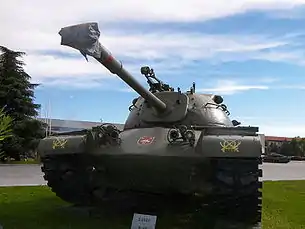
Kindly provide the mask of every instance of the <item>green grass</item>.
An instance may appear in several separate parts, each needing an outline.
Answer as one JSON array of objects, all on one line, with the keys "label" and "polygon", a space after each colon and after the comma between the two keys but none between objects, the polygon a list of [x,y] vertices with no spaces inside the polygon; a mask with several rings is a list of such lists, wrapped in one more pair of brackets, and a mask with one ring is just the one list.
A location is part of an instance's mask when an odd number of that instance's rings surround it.
[{"label": "green grass", "polygon": [[278,182],[264,182],[263,191],[263,228],[274,229],[296,229],[305,228],[305,181],[282,181]]},{"label": "green grass", "polygon": [[[66,208],[67,204],[55,196],[48,187],[43,186],[41,187],[10,187],[0,188],[0,224],[6,229],[73,229],[93,229],[97,228],[112,229],[126,229],[130,227],[132,215],[117,216],[115,217],[108,214],[102,214],[97,217],[90,217],[84,214],[79,213],[75,211],[70,211]],[[298,229],[305,228],[305,181],[287,181],[283,182],[264,182],[263,203],[263,229]],[[176,216],[159,217],[157,228],[160,229],[165,228],[169,229],[175,227],[169,227],[177,220]]]},{"label": "green grass", "polygon": [[29,160],[24,161],[26,160],[17,161],[11,160],[13,161],[2,163],[0,161],[0,164],[40,164],[40,162],[36,160],[32,159],[27,159]]}]

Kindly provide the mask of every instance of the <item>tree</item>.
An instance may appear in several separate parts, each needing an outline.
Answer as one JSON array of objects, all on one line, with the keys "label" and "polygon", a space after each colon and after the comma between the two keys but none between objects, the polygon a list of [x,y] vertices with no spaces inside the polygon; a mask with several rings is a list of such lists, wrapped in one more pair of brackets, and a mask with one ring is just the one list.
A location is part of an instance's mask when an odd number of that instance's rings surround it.
[{"label": "tree", "polygon": [[37,140],[43,137],[44,134],[43,129],[43,123],[34,118],[38,115],[38,110],[41,105],[33,103],[34,97],[34,89],[39,85],[30,83],[31,77],[23,70],[24,62],[20,59],[26,54],[23,52],[14,51],[0,45],[0,52],[2,53],[0,56],[0,106],[4,107],[4,112],[14,119],[12,130],[13,134],[12,137],[8,138],[3,141],[3,149],[7,156],[13,157],[16,160],[20,160],[20,154],[34,149],[37,145]]},{"label": "tree", "polygon": [[276,143],[272,142],[268,145],[268,152],[273,153],[279,153],[280,149],[280,148]]},{"label": "tree", "polygon": [[293,138],[290,143],[291,143],[292,149],[293,152],[295,156],[304,156],[305,154],[305,140],[301,138],[298,136],[294,138]]},{"label": "tree", "polygon": [[298,156],[304,157],[305,155],[305,139],[300,139],[299,142],[300,151],[300,155]]},{"label": "tree", "polygon": [[292,142],[287,141],[284,141],[281,146],[279,152],[281,154],[287,156],[292,156],[294,155],[293,151],[293,147],[291,143]]},{"label": "tree", "polygon": [[5,114],[4,109],[3,107],[1,110],[0,108],[0,160],[3,160],[5,156],[4,152],[2,150],[2,142],[6,139],[12,136],[12,123],[13,119],[9,116]]}]

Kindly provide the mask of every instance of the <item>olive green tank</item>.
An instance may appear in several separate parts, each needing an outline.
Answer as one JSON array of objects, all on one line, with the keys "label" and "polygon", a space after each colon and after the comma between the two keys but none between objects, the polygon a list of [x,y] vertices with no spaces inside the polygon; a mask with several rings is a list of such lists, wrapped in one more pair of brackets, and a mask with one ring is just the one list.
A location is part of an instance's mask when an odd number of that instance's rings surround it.
[{"label": "olive green tank", "polygon": [[[122,130],[111,124],[102,124],[94,128],[81,131],[77,131],[46,137],[40,141],[39,150],[43,164],[42,170],[49,185],[56,194],[65,201],[77,204],[97,204],[109,190],[123,192],[146,193],[162,195],[171,194],[204,196],[209,204],[216,200],[228,205],[233,209],[237,206],[241,206],[243,214],[248,213],[255,221],[260,221],[261,211],[262,184],[259,179],[262,175],[262,171],[258,168],[261,163],[262,143],[258,134],[258,127],[240,126],[239,121],[229,119],[230,114],[220,95],[196,93],[194,82],[188,91],[182,92],[180,88],[176,90],[158,79],[152,69],[146,66],[141,68],[141,72],[147,79],[149,89],[144,88],[99,41],[100,32],[97,23],[86,23],[67,27],[60,29],[61,44],[79,50],[87,59],[87,55],[91,56],[111,72],[119,77],[131,88],[140,95],[131,102],[129,109],[129,115]],[[111,109],[116,113],[115,98],[111,98],[114,105]]]}]

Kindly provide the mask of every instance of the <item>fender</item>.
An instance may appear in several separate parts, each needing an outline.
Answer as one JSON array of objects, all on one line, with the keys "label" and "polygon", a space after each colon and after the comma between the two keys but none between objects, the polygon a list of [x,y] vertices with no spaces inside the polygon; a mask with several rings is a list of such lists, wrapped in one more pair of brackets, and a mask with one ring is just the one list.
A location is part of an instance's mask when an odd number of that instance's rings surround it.
[{"label": "fender", "polygon": [[246,157],[250,158],[256,157],[260,157],[262,152],[262,147],[261,142],[259,136],[251,136],[229,135],[206,135],[202,134],[199,139],[196,151],[200,150],[200,153],[205,157],[233,157],[231,158],[241,157],[245,158]]},{"label": "fender", "polygon": [[84,153],[85,149],[85,143],[86,135],[66,135],[62,136],[53,136],[47,137],[41,140],[38,146],[38,153],[43,157],[47,155],[69,154],[77,154]]}]

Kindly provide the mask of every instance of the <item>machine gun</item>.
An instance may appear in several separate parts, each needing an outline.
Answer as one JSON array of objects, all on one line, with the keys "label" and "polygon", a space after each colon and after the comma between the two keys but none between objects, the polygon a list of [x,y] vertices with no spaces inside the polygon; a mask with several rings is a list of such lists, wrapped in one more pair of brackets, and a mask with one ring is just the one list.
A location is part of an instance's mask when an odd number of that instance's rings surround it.
[{"label": "machine gun", "polygon": [[[150,87],[149,91],[153,93],[157,92],[166,91],[174,91],[174,88],[170,87],[169,84],[165,84],[160,80],[157,78],[154,72],[154,70],[147,66],[143,66],[142,68],[141,66],[141,74],[145,76],[147,80],[147,82]],[[152,81],[155,80],[156,82]]]}]

